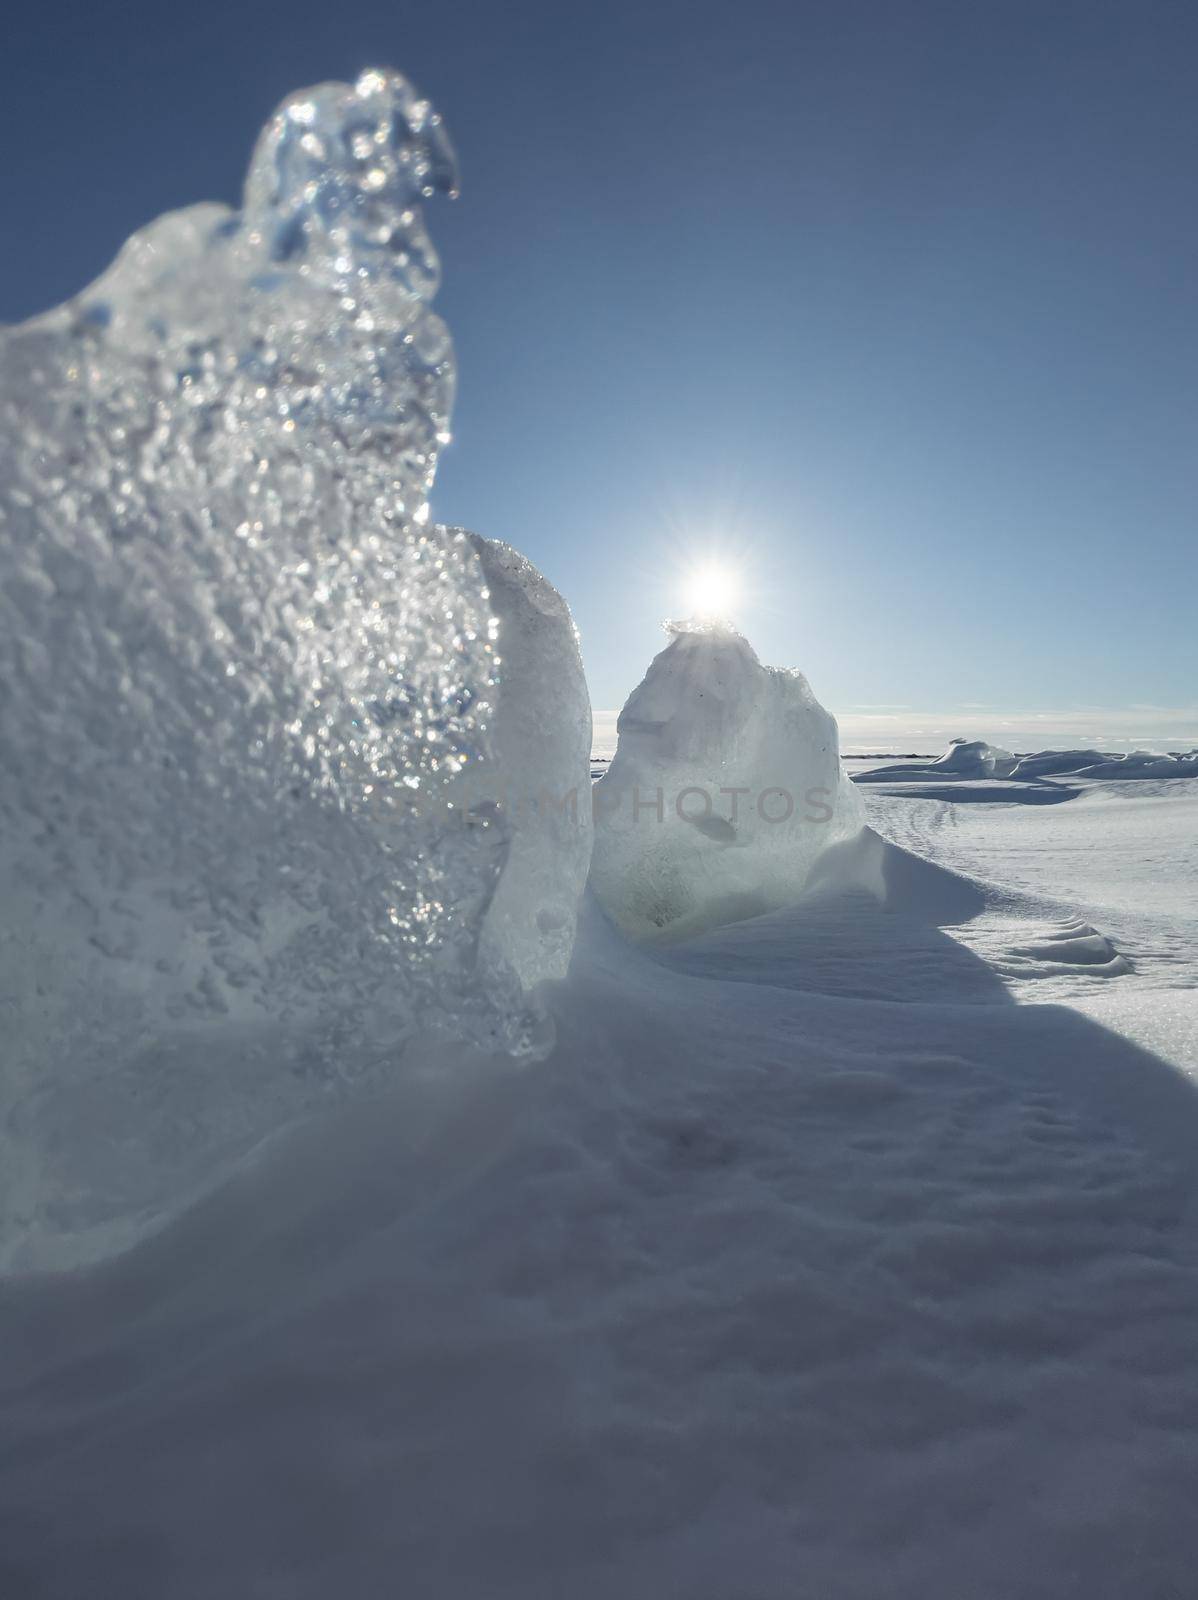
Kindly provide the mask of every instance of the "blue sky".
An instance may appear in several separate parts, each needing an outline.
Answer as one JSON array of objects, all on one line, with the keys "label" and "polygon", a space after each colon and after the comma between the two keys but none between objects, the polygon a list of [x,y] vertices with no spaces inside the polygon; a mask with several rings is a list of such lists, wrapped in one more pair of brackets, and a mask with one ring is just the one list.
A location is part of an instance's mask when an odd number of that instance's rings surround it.
[{"label": "blue sky", "polygon": [[1103,732],[1110,743],[1198,738],[1198,210],[1196,206],[1198,6],[1169,0],[819,3],[387,3],[96,4],[24,6],[7,24],[0,319],[13,321],[64,298],[100,271],[130,231],[161,211],[206,197],[234,201],[256,129],[288,90],[377,63],[404,69],[443,110],[463,161],[463,198],[432,211],[461,373],[455,432],[434,496],[434,515],[515,543],[559,585],[576,612],[595,707],[617,708],[662,642],[660,619],[684,609],[683,574],[699,552],[722,551],[747,587],[736,617],[767,662],[800,666],[849,732],[975,731],[992,722]]}]

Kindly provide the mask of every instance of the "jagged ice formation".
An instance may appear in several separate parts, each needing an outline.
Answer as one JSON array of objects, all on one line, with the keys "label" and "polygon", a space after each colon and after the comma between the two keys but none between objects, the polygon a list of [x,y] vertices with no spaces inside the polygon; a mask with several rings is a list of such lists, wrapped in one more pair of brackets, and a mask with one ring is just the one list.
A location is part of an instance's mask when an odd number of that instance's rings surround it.
[{"label": "jagged ice formation", "polygon": [[817,860],[833,845],[856,836],[864,825],[863,800],[840,767],[837,722],[818,702],[801,673],[762,666],[749,643],[727,624],[706,621],[670,624],[671,642],[656,658],[619,716],[617,753],[595,790],[595,842],[590,881],[602,905],[625,934],[637,939],[677,938],[784,905],[802,895]]},{"label": "jagged ice formation", "polygon": [[[132,238],[102,279],[61,309],[0,335],[0,986],[8,1024],[0,1097],[0,1253],[71,1235],[83,1254],[169,1210],[225,1160],[305,1107],[391,1072],[398,1048],[416,1034],[448,1032],[517,1054],[542,1042],[525,991],[560,970],[574,930],[571,891],[542,883],[555,931],[543,949],[484,930],[501,883],[509,926],[523,890],[506,879],[520,818],[503,806],[455,807],[464,780],[496,762],[495,709],[530,646],[501,627],[477,544],[463,532],[429,525],[427,498],[450,419],[455,373],[449,332],[430,307],[440,272],[420,206],[456,186],[454,155],[438,113],[397,73],[374,71],[292,96],[267,124],[252,158],[241,211],[206,203],[163,217]],[[589,722],[577,646],[567,617],[553,635],[562,721],[574,718],[584,776]],[[547,780],[570,783],[571,736],[562,733]],[[591,840],[584,826],[563,869],[571,885]]]}]

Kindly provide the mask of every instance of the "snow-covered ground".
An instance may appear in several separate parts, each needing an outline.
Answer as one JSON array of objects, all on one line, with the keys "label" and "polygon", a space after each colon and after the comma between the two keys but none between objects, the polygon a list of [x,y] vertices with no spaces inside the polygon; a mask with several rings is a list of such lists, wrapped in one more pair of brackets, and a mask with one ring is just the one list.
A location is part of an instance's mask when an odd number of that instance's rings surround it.
[{"label": "snow-covered ground", "polygon": [[986,908],[954,933],[1001,974],[1020,1000],[1061,1000],[1084,1011],[1190,1071],[1198,1070],[1198,779],[1105,781],[1065,778],[1043,785],[1050,795],[997,781],[953,790],[953,798],[913,798],[866,789],[871,814],[887,835],[935,862],[978,878],[986,885]]},{"label": "snow-covered ground", "polygon": [[835,867],[824,894],[662,951],[633,950],[588,902],[570,979],[553,992],[558,1045],[535,1067],[443,1058],[393,1094],[288,1138],[158,1237],[89,1274],[10,1282],[1,1290],[0,1570],[12,1595],[253,1596],[637,1597],[1003,1600],[1187,1596],[1198,1561],[1198,1371],[1195,1052],[1197,783],[1093,787],[1056,807],[869,795],[877,832]]}]

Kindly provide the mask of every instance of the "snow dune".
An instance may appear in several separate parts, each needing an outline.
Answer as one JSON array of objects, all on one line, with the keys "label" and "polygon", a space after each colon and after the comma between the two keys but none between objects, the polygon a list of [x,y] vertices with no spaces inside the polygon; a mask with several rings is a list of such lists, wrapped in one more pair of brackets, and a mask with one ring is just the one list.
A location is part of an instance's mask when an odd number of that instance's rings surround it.
[{"label": "snow dune", "polygon": [[[955,739],[941,757],[925,762],[875,766],[854,775],[857,783],[922,784],[922,792],[932,798],[927,780],[940,778],[958,782],[1011,779],[1010,787],[976,792],[1004,798],[1022,797],[1030,803],[1047,803],[1044,792],[1039,795],[1029,785],[1066,775],[1081,780],[1136,780],[1198,777],[1198,752],[1157,752],[1141,750],[1119,755],[1093,750],[1046,751],[1017,756],[981,741]],[[1057,785],[1055,795],[1067,798],[1072,791]]]}]

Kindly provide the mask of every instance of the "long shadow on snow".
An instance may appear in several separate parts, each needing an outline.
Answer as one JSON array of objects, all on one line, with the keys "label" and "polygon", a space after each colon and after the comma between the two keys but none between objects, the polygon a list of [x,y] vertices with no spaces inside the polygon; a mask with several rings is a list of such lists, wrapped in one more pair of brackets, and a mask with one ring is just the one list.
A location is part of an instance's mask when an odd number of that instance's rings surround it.
[{"label": "long shadow on snow", "polygon": [[711,978],[738,980],[848,998],[900,1001],[926,1000],[957,1004],[1010,1003],[1011,996],[997,973],[967,948],[941,931],[942,926],[965,923],[984,909],[985,897],[976,883],[924,860],[865,828],[860,837],[828,850],[800,903],[784,909],[741,919],[684,943],[657,947],[657,959],[674,970]]},{"label": "long shadow on snow", "polygon": [[859,775],[852,780],[876,793],[892,797],[949,801],[956,803],[1022,804],[1033,805],[1058,804],[1075,798],[1082,792],[1079,788],[1046,779],[1032,779],[1009,782],[1001,780],[942,780],[926,781],[918,779],[882,780],[868,780]]},{"label": "long shadow on snow", "polygon": [[[1198,1399],[1198,1382],[1176,1363],[1198,1336],[1198,1295],[1182,1293],[1195,1244],[1193,1150],[1198,1144],[1198,1094],[1173,1067],[1066,1007],[1016,1006],[993,971],[942,931],[982,909],[978,887],[871,835],[831,860],[809,903],[652,953],[629,949],[589,904],[572,979],[555,997],[560,1047],[547,1063],[522,1073],[468,1074],[420,1126],[371,1109],[302,1130],[158,1236],[105,1267],[0,1287],[0,1571],[21,1596],[283,1592],[316,1600],[346,1576],[354,1593],[378,1593],[399,1569],[413,1593],[464,1600],[527,1595],[530,1549],[546,1594],[660,1593],[638,1576],[654,1497],[690,1482],[697,1531],[725,1479],[744,1490],[766,1466],[774,1500],[802,1502],[828,1542],[812,1551],[811,1583],[862,1600],[880,1593],[875,1569],[847,1577],[836,1563],[870,1548],[871,1486],[859,1485],[890,1425],[985,1441],[997,1415],[1013,1433],[978,1493],[1027,1480],[1026,1526],[1000,1520],[993,1550],[978,1522],[945,1539],[937,1477],[913,1501],[892,1559],[939,1546],[942,1584],[894,1573],[892,1596],[1041,1596],[1045,1562],[1061,1596],[1111,1600],[1137,1591],[1142,1540],[1155,1548],[1153,1575],[1181,1592],[1198,1554],[1187,1476],[1132,1427],[1167,1367],[1175,1432]],[[1049,1289],[1071,1206],[1082,1209],[1094,1251],[1103,1232],[1085,1176],[1063,1162],[1053,1211],[1011,1164],[1005,1198],[973,1174],[969,1095],[959,1096],[962,1146],[935,1158],[959,1181],[955,1199],[913,1190],[928,1219],[873,1218],[880,1184],[904,1181],[867,1136],[938,1103],[925,1085],[975,1073],[1022,1096],[1032,1122],[1010,1136],[1034,1156],[1041,1099],[1152,1152],[1159,1182],[1127,1201],[1112,1187],[1109,1222],[1172,1274],[1164,1321],[1113,1277],[1094,1301],[1111,1321],[1105,1346],[1079,1346],[1061,1391],[1051,1343],[1023,1348],[1000,1330],[1008,1250],[995,1261],[992,1327],[986,1245],[1004,1234],[1043,1259]],[[632,1380],[651,1469],[630,1510],[598,1524],[593,1479],[566,1470],[576,1409],[601,1449],[607,1423],[593,1386]],[[626,1234],[664,1252],[685,1242],[688,1217],[748,1206],[697,1299],[623,1294]],[[560,1205],[561,1240],[545,1277],[493,1282],[497,1235],[478,1222],[511,1201],[513,1171],[536,1209]],[[1108,1459],[1140,1509],[1135,1542],[1084,1520],[1044,1534],[1036,1515],[1038,1480],[1088,1482]],[[762,1458],[754,1456],[739,1401],[725,1418],[718,1388],[729,1328],[741,1329],[737,1371],[761,1388]],[[896,1363],[857,1409],[832,1357],[886,1339]],[[528,1306],[566,1292],[570,1273],[583,1275],[564,1342]],[[461,1474],[467,1463],[502,1514],[461,1521]],[[589,1171],[609,1173],[602,1218],[566,1202]],[[735,1275],[767,1219],[780,1241],[746,1286]],[[674,1332],[661,1373],[639,1364],[657,1316]],[[764,1571],[753,1593],[779,1600],[795,1592],[791,1570]],[[675,1592],[736,1593],[744,1575],[715,1573]],[[703,1252],[673,1263],[670,1293],[703,1271]],[[760,1185],[777,1185],[794,1211],[751,1209]],[[1087,1333],[1087,1317],[1071,1314],[1043,1339]],[[556,1133],[576,1129],[582,1164],[572,1169]],[[978,1299],[970,1317],[946,1314],[948,1291]],[[989,1374],[975,1392],[927,1372]],[[624,1553],[616,1567],[588,1577],[594,1550]],[[755,1143],[789,1138],[794,1158],[755,1154]],[[915,1099],[879,1097],[909,1079]],[[973,1202],[988,1203],[975,1249]],[[1024,1307],[1019,1337],[1037,1334]]]},{"label": "long shadow on snow", "polygon": [[879,1029],[878,1001],[886,1005],[883,1033],[897,1048],[967,1050],[971,1028],[984,1024],[1009,1034],[1008,1074],[1090,1107],[1106,1122],[1132,1131],[1185,1172],[1184,1185],[1198,1197],[1198,1174],[1192,1179],[1194,1149],[1198,1147],[1198,1086],[1178,1068],[1068,1006],[1020,1005],[995,969],[942,929],[967,922],[984,910],[987,898],[978,884],[907,851],[866,828],[859,838],[830,849],[800,904],[723,927],[680,945],[655,948],[650,959],[673,972],[718,983],[746,984],[864,1003],[863,1010],[845,1006],[837,1017],[837,1037],[876,1054]]}]

